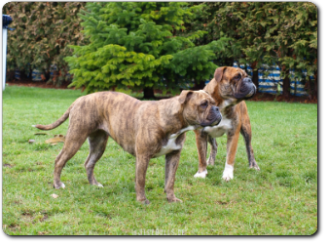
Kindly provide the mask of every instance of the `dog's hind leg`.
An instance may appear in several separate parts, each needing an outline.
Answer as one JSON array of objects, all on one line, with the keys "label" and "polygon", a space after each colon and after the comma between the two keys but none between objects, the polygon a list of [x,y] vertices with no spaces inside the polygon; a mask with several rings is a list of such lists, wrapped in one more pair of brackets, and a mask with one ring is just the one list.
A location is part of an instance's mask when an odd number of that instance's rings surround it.
[{"label": "dog's hind leg", "polygon": [[211,149],[209,158],[207,160],[206,164],[209,165],[214,165],[215,162],[215,158],[217,153],[217,149],[218,147],[216,139],[210,136],[208,136],[208,142],[210,143]]},{"label": "dog's hind leg", "polygon": [[255,160],[252,146],[251,145],[251,139],[252,135],[250,122],[249,117],[250,116],[246,115],[243,120],[241,126],[241,134],[243,135],[245,142],[248,159],[249,163],[249,167],[257,170],[261,170],[260,169]]},{"label": "dog's hind leg", "polygon": [[55,189],[65,188],[65,186],[60,180],[61,171],[67,162],[69,160],[74,156],[86,139],[87,135],[87,133],[83,133],[83,131],[76,130],[71,128],[69,128],[66,136],[63,148],[57,157],[55,161],[54,179],[54,183],[53,185]]},{"label": "dog's hind leg", "polygon": [[108,137],[107,133],[101,130],[98,130],[88,136],[90,153],[84,165],[85,165],[86,170],[88,179],[90,184],[92,185],[96,185],[100,187],[104,187],[99,183],[97,182],[94,176],[94,169],[96,162],[100,159],[103,154],[105,150],[108,139]]}]

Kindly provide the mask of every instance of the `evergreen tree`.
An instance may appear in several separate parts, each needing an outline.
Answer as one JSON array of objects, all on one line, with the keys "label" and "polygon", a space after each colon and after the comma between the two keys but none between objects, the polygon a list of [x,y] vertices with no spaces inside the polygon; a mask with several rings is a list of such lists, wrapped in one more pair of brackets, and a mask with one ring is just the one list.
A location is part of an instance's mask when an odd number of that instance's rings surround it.
[{"label": "evergreen tree", "polygon": [[[222,35],[232,40],[233,49],[223,53],[224,57],[231,57],[241,63],[247,63],[251,64],[254,71],[253,77],[257,77],[257,69],[264,64],[272,65],[274,63],[280,66],[284,78],[283,87],[284,94],[287,98],[290,94],[290,78],[292,75],[288,72],[291,70],[295,71],[295,76],[299,78],[303,78],[302,71],[307,70],[307,80],[310,81],[309,76],[313,74],[316,79],[317,70],[317,9],[315,5],[311,3],[301,2],[228,2],[219,4],[207,3],[211,8],[217,9],[213,20],[216,24],[211,27],[217,30],[211,31],[220,37]],[[318,94],[315,88],[313,95]],[[316,80],[315,78],[314,83],[316,88]]]},{"label": "evergreen tree", "polygon": [[184,35],[176,35],[185,31],[185,25],[193,20],[194,12],[201,9],[203,5],[190,7],[187,3],[177,2],[119,2],[101,3],[88,3],[85,10],[81,13],[80,17],[83,21],[84,33],[91,43],[85,46],[71,46],[74,50],[74,55],[66,58],[71,68],[70,72],[75,75],[71,86],[86,88],[87,92],[106,90],[116,87],[128,87],[136,89],[143,89],[145,98],[154,97],[153,88],[172,91],[177,90],[186,83],[199,80],[205,80],[211,77],[216,67],[212,61],[215,57],[213,50],[213,45],[195,46],[195,40],[204,36],[206,32],[202,30],[197,30]]}]

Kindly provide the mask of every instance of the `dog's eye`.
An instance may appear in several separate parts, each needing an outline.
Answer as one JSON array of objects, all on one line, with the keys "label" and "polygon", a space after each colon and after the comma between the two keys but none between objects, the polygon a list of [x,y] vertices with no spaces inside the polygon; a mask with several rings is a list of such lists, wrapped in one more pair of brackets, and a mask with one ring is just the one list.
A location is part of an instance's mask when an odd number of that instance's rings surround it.
[{"label": "dog's eye", "polygon": [[241,77],[241,75],[239,74],[234,77],[235,80],[239,80]]},{"label": "dog's eye", "polygon": [[206,108],[208,105],[208,101],[203,101],[205,102],[202,102],[200,106],[203,108]]}]

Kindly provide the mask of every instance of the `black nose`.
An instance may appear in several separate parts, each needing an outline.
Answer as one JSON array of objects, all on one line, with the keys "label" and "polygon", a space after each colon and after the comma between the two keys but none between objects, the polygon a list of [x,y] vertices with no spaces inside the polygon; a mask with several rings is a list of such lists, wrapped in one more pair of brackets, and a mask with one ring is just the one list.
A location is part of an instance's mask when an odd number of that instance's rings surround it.
[{"label": "black nose", "polygon": [[246,83],[253,83],[251,79],[252,78],[247,78],[249,77],[245,78],[242,80]]},{"label": "black nose", "polygon": [[222,116],[222,115],[219,109],[219,107],[214,106],[214,111],[216,112],[217,116],[220,120],[221,122]]}]

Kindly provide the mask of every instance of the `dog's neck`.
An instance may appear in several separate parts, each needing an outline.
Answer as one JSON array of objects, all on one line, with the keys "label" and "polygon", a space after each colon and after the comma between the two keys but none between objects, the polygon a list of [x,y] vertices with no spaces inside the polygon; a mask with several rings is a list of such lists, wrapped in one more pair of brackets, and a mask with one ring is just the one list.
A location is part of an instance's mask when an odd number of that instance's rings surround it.
[{"label": "dog's neck", "polygon": [[216,106],[218,106],[222,115],[226,114],[226,111],[230,111],[230,109],[234,107],[236,104],[235,100],[231,99],[228,98],[228,99],[222,97],[219,93],[218,84],[214,78],[205,86],[204,91],[205,91],[212,96],[212,97],[216,102]]},{"label": "dog's neck", "polygon": [[[183,114],[183,108],[180,103],[177,99],[176,97],[166,100],[165,99],[165,104],[160,102],[164,100],[158,101],[160,107],[166,108],[163,110],[159,110],[160,114],[161,114],[160,119],[163,119],[162,126],[163,127],[165,126],[167,133],[172,134],[174,134],[185,128],[189,126],[188,122],[184,119]],[[166,127],[169,126],[168,128]]]}]

